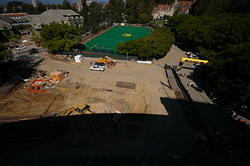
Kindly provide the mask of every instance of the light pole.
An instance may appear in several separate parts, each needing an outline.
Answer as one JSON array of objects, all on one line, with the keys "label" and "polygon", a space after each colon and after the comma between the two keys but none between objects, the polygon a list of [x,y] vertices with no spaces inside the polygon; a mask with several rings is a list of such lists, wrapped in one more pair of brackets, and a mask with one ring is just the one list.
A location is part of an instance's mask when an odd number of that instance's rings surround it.
[{"label": "light pole", "polygon": [[127,61],[128,59],[128,53],[126,53],[127,57]]},{"label": "light pole", "polygon": [[91,12],[87,12],[87,13],[89,20],[89,27],[90,25],[90,18]]}]

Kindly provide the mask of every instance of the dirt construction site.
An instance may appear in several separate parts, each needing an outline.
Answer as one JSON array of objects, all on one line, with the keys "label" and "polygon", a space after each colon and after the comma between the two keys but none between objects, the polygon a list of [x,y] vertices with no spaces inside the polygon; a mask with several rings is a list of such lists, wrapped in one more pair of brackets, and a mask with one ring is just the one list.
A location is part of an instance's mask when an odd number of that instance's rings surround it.
[{"label": "dirt construction site", "polygon": [[[71,108],[82,108],[86,106],[89,106],[90,113],[134,113],[153,114],[168,115],[167,111],[160,101],[160,97],[166,97],[174,98],[174,93],[164,85],[168,85],[165,71],[162,67],[152,64],[139,64],[135,62],[125,61],[117,61],[115,66],[108,68],[103,72],[99,71],[90,71],[90,63],[98,59],[90,58],[84,58],[83,63],[66,62],[53,59],[47,55],[48,56],[43,56],[41,62],[36,67],[36,71],[41,71],[32,76],[16,86],[7,94],[0,97],[0,121],[4,122],[29,119],[59,115],[70,115],[64,111]],[[37,93],[29,91],[33,80],[43,77],[42,79],[50,79],[50,73],[58,70],[61,71],[66,71],[66,76],[63,80],[50,83],[50,85],[45,87],[42,93]],[[38,55],[33,58],[42,58]]]}]

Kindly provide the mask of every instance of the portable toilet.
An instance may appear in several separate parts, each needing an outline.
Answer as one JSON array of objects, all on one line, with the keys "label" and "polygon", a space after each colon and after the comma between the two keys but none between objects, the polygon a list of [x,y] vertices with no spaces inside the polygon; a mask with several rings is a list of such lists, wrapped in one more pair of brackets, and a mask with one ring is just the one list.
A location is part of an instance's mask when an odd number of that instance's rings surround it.
[{"label": "portable toilet", "polygon": [[81,55],[76,55],[74,58],[74,59],[76,63],[81,63],[83,59],[83,56]]}]

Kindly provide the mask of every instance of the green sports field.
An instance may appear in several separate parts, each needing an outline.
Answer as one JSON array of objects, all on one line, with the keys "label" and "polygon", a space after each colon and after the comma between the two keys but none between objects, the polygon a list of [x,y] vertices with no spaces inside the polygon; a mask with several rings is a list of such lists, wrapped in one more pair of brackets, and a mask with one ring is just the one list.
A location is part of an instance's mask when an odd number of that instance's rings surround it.
[{"label": "green sports field", "polygon": [[132,27],[120,26],[118,27],[114,27],[109,30],[98,36],[86,43],[86,46],[87,50],[98,49],[110,50],[115,51],[118,44],[121,43],[131,40],[134,40],[148,35],[151,33],[151,29],[150,28],[140,27]]}]

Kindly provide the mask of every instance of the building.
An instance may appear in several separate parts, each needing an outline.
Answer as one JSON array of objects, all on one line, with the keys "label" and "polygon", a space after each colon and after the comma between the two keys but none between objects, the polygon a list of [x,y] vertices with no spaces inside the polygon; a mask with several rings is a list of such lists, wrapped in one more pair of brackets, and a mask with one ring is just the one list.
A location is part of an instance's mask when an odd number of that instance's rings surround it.
[{"label": "building", "polygon": [[174,4],[166,5],[168,4],[158,4],[158,5],[154,7],[152,12],[153,20],[157,20],[163,18],[165,16],[173,16],[174,12],[175,6]]},{"label": "building", "polygon": [[9,18],[16,20],[19,20],[25,18],[27,15],[27,13],[3,13],[5,14],[0,14],[0,17],[4,17]]},{"label": "building", "polygon": [[77,13],[70,9],[55,10],[49,9],[51,10],[48,10],[39,15],[29,15],[28,18],[31,23],[33,27],[33,28],[37,30],[42,29],[42,25],[48,25],[52,23],[62,23],[78,27],[81,27],[84,23],[84,18]]},{"label": "building", "polygon": [[191,1],[178,1],[175,7],[175,12],[176,10],[177,14],[188,14],[190,9],[191,9],[192,5],[195,1],[195,0]]},{"label": "building", "polygon": [[[86,1],[86,5],[89,6],[90,6],[90,4],[94,1]],[[98,3],[97,1],[96,3]]]},{"label": "building", "polygon": [[[93,1],[86,0],[88,1],[84,0],[78,0],[77,2],[72,5],[72,6],[76,8],[79,13],[83,8],[85,6],[90,6],[90,5]],[[98,3],[100,2],[95,2]]]},{"label": "building", "polygon": [[37,8],[38,5],[37,0],[32,0],[32,4],[34,8]]},{"label": "building", "polygon": [[181,0],[179,1],[175,0],[172,4],[159,4],[153,8],[152,15],[154,20],[157,20],[163,18],[165,16],[173,16],[175,14],[188,14],[190,9],[191,9],[193,2],[194,4],[196,0],[188,0],[190,1],[185,0]]},{"label": "building", "polygon": [[5,14],[0,14],[0,19],[5,21],[6,22],[7,22],[13,26],[22,25],[30,25],[30,23],[28,19],[27,18],[28,14],[27,16],[27,13],[3,13]]},{"label": "building", "polygon": [[76,8],[79,13],[83,8],[84,5],[86,5],[86,0],[78,0],[75,4],[71,5]]}]

